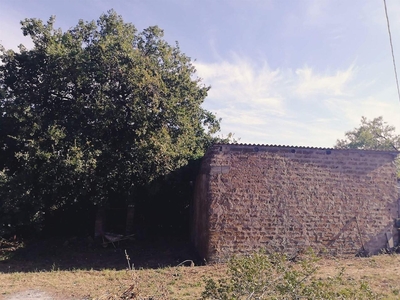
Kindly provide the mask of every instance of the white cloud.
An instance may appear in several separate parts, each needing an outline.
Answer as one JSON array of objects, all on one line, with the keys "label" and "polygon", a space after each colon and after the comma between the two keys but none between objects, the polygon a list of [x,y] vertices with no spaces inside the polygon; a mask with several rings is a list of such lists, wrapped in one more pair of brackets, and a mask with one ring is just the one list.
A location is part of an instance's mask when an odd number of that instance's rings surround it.
[{"label": "white cloud", "polygon": [[231,59],[209,64],[198,62],[196,66],[199,76],[203,78],[204,82],[212,87],[204,105],[205,108],[214,112],[222,119],[223,135],[232,132],[245,143],[279,144],[330,147],[334,145],[337,139],[342,137],[345,132],[358,125],[362,115],[372,118],[382,115],[389,124],[396,124],[400,113],[392,109],[393,105],[399,105],[386,99],[395,99],[392,88],[382,89],[377,82],[368,77],[363,77],[365,69],[352,64],[344,69],[320,72],[309,66],[292,71],[291,69],[281,69],[271,70],[266,62],[259,66],[248,59],[238,57],[234,55]]},{"label": "white cloud", "polygon": [[224,61],[209,64],[198,62],[195,64],[199,76],[202,77],[207,84],[211,84],[212,88],[209,94],[210,98],[219,99],[215,104],[221,106],[242,109],[255,109],[269,112],[276,115],[285,115],[285,110],[283,100],[275,91],[274,87],[282,78],[279,70],[271,70],[265,62],[262,67],[258,67],[248,60],[242,59],[234,55],[232,61]]},{"label": "white cloud", "polygon": [[362,116],[372,119],[382,115],[384,119],[389,124],[394,125],[399,131],[400,127],[398,121],[400,118],[400,104],[398,99],[394,93],[392,88],[386,89],[378,90],[372,95],[360,96],[349,99],[337,98],[326,100],[326,107],[331,111],[335,112],[341,119],[341,121],[347,125],[347,131],[359,125]]},{"label": "white cloud", "polygon": [[296,73],[298,77],[298,84],[296,90],[297,94],[302,97],[306,97],[318,94],[333,95],[337,96],[340,95],[344,95],[346,88],[348,84],[354,76],[354,65],[351,65],[347,70],[343,71],[339,70],[333,75],[328,74],[326,75],[316,74],[310,67],[305,67],[301,69],[297,69]]}]

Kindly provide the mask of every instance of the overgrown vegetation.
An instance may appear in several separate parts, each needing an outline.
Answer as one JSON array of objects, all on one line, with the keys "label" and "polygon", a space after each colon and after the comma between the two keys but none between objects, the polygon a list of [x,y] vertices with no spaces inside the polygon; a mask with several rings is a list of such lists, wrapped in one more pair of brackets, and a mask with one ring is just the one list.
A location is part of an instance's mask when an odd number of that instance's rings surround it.
[{"label": "overgrown vegetation", "polygon": [[202,299],[220,299],[224,300],[237,299],[375,299],[379,296],[372,291],[368,283],[361,281],[349,281],[344,278],[344,268],[340,269],[334,275],[323,278],[316,275],[318,258],[311,252],[297,256],[292,258],[284,254],[276,253],[272,254],[268,254],[260,252],[249,256],[240,256],[234,257],[229,261],[228,266],[227,277],[217,280],[210,278],[206,279],[206,284],[205,289],[202,294]]}]

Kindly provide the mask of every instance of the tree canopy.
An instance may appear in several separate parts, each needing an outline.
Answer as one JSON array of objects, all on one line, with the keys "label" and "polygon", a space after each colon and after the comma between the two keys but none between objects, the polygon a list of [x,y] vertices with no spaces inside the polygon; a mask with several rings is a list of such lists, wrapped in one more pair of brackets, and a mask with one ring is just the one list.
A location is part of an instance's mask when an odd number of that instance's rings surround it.
[{"label": "tree canopy", "polygon": [[364,115],[361,119],[361,126],[345,133],[346,139],[338,140],[334,148],[349,149],[381,150],[400,150],[400,135],[396,134],[395,127],[389,125],[384,121],[382,116],[369,120]]},{"label": "tree canopy", "polygon": [[[389,150],[400,151],[400,135],[396,134],[394,126],[389,125],[384,121],[382,116],[369,120],[364,115],[361,119],[361,126],[345,133],[346,138],[337,141],[335,148],[342,149],[353,149],[376,150]],[[400,160],[399,156],[396,160],[397,172],[397,176],[400,180]]]},{"label": "tree canopy", "polygon": [[51,17],[46,23],[37,19],[26,19],[21,22],[23,34],[33,40],[32,50],[20,45],[17,52],[0,47],[0,207],[5,223],[14,225],[41,222],[44,213],[78,202],[87,202],[104,205],[117,197],[128,203],[132,202],[137,188],[186,164],[189,160],[201,157],[213,139],[213,134],[219,130],[219,122],[213,114],[201,107],[209,89],[195,76],[195,69],[189,57],[182,53],[178,45],[170,45],[163,38],[163,31],[155,25],[138,33],[133,24],[124,22],[122,17],[110,10],[95,22],[80,21],[75,27],[65,31],[54,27],[56,17]]}]

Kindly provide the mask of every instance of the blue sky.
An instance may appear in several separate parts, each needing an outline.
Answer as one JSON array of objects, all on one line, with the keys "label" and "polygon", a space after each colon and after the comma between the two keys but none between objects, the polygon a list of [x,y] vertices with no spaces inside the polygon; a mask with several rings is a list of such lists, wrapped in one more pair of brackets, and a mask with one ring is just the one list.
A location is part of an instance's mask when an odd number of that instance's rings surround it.
[{"label": "blue sky", "polygon": [[[128,1],[90,0],[51,1],[47,0],[0,0],[0,41],[5,47],[15,49],[20,42],[30,47],[30,42],[22,36],[19,21],[29,16],[46,20],[53,14],[57,17],[56,26],[67,29],[77,24],[79,19],[93,20],[113,7],[126,21],[132,23],[140,30],[156,24],[165,31],[165,39],[171,43],[179,42],[181,50],[195,61],[198,76],[202,78],[204,84],[212,86],[209,95],[203,105],[222,119],[222,135],[232,132],[244,143],[275,144],[327,147],[333,146],[338,138],[344,138],[344,132],[358,126],[363,115],[371,119],[380,116],[400,131],[400,104],[396,89],[383,4],[382,0],[174,0],[132,0]],[[396,58],[400,67],[400,1],[387,0],[388,9]]]}]

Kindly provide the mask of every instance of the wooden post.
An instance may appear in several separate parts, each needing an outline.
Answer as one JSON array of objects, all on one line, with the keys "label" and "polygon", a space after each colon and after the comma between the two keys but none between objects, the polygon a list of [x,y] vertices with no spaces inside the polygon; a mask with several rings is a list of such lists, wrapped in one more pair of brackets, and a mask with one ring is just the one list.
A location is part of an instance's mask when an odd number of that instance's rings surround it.
[{"label": "wooden post", "polygon": [[128,205],[127,211],[126,222],[126,235],[129,235],[133,233],[134,229],[134,205]]},{"label": "wooden post", "polygon": [[100,237],[104,235],[104,219],[105,211],[103,207],[98,207],[97,209],[95,223],[95,231],[94,236],[96,237]]}]

